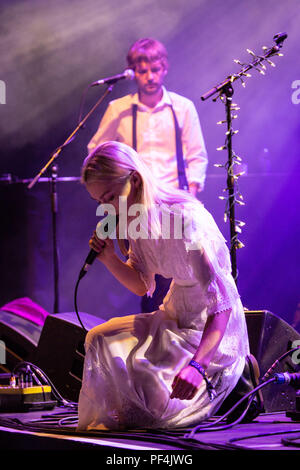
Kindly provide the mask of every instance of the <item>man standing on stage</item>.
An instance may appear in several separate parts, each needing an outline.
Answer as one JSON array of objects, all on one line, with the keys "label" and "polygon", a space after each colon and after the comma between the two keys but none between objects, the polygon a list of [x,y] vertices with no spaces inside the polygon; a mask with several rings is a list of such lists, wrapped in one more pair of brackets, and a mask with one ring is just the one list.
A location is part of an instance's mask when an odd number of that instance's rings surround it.
[{"label": "man standing on stage", "polygon": [[[137,93],[128,95],[110,102],[96,133],[88,144],[89,152],[103,142],[111,140],[122,142],[134,148],[156,177],[166,183],[175,187],[188,190],[195,196],[204,188],[207,164],[207,155],[197,111],[192,101],[173,92],[168,92],[163,85],[164,79],[168,71],[168,61],[166,48],[159,41],[147,38],[138,41],[131,46],[127,56],[128,67],[134,70],[137,89]],[[143,298],[143,311],[154,311],[160,305],[169,286],[169,281],[161,278],[157,280],[157,289],[152,298]]]}]

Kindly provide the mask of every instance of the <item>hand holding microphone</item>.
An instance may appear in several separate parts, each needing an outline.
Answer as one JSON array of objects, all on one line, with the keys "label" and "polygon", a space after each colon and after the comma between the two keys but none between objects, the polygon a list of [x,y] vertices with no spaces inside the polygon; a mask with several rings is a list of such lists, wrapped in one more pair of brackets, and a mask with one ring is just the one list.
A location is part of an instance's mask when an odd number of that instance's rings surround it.
[{"label": "hand holding microphone", "polygon": [[79,279],[81,279],[86,273],[93,262],[97,258],[104,263],[112,257],[115,253],[113,241],[110,237],[115,230],[118,224],[119,217],[114,215],[107,215],[98,223],[96,229],[93,233],[92,237],[89,241],[89,245],[91,249],[79,274]]},{"label": "hand holding microphone", "polygon": [[115,253],[113,240],[109,238],[103,239],[98,238],[96,229],[89,241],[89,245],[91,249],[92,250],[96,253],[95,257],[100,260],[100,261],[105,262],[105,260],[109,258]]}]

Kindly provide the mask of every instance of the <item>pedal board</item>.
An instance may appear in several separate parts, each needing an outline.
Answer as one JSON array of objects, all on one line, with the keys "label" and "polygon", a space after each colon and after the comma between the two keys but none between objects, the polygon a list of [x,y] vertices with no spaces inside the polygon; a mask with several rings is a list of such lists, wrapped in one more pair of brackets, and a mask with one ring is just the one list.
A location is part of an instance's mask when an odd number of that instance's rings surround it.
[{"label": "pedal board", "polygon": [[16,387],[10,386],[0,386],[0,413],[13,412],[22,412],[38,410],[49,410],[54,408],[57,404],[56,400],[52,400],[51,386],[46,385],[38,386],[29,386],[25,387],[15,386]]}]

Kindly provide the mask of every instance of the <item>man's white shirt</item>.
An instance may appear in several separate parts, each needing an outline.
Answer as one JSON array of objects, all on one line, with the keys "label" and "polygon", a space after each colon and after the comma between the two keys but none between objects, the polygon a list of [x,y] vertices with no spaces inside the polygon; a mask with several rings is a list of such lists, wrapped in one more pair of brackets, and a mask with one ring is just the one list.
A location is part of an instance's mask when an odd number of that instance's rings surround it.
[{"label": "man's white shirt", "polygon": [[110,102],[97,130],[88,145],[89,152],[101,143],[112,140],[124,143],[132,147],[133,126],[132,121],[132,105],[137,103],[137,121],[136,125],[137,145],[137,152],[157,178],[178,188],[178,180],[176,150],[175,129],[173,114],[170,105],[172,105],[176,115],[181,133],[181,139],[188,183],[198,183],[201,191],[204,187],[208,159],[198,114],[192,101],[173,92],[169,92],[163,86],[163,96],[159,103],[153,108],[148,107],[139,101],[138,93],[128,95]]}]

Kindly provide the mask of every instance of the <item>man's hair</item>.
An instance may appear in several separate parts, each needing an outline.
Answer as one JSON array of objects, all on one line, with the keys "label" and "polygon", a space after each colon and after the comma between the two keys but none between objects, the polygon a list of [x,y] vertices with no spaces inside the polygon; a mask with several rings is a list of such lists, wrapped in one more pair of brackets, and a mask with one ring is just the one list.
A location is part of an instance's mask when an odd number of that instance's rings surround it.
[{"label": "man's hair", "polygon": [[167,70],[168,68],[168,56],[167,51],[164,45],[160,42],[154,39],[149,38],[145,38],[137,41],[130,47],[127,57],[128,66],[134,70],[137,64],[142,61],[149,62],[160,61],[163,67]]}]

